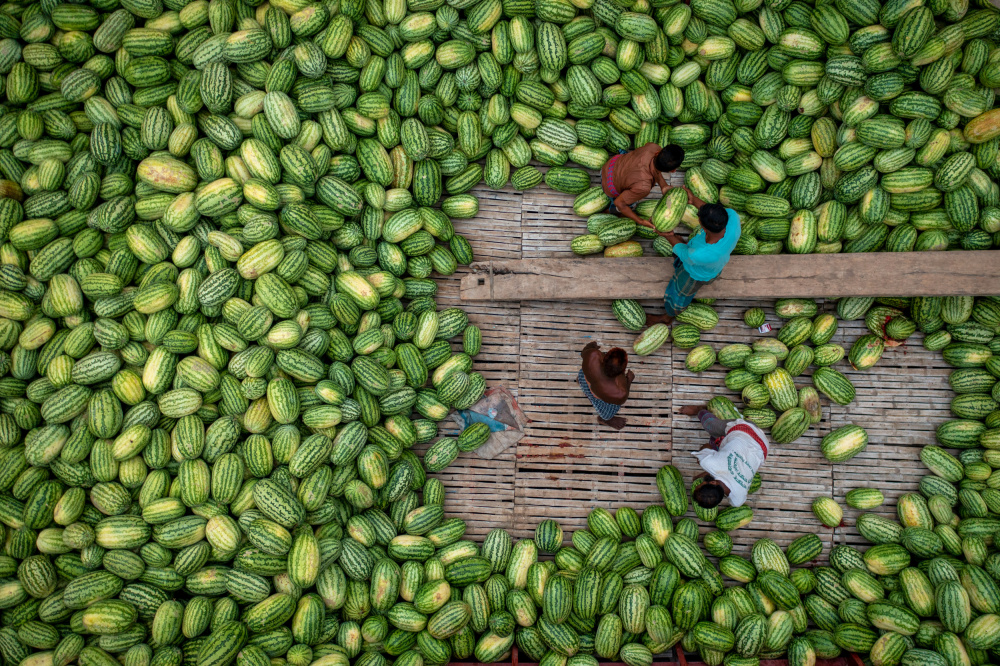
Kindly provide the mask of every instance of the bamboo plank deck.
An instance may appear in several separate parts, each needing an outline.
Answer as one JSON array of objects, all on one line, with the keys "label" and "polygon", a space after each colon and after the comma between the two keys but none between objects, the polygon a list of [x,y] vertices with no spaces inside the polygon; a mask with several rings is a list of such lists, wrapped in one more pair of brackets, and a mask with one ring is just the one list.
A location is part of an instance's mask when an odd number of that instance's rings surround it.
[{"label": "bamboo plank deck", "polygon": [[[461,301],[460,282],[470,271],[465,268],[440,283],[439,301],[442,307],[461,306],[483,331],[483,347],[474,365],[491,386],[504,385],[513,392],[530,422],[520,443],[490,462],[467,452],[439,476],[448,490],[446,511],[467,520],[469,537],[479,540],[492,528],[503,527],[519,538],[531,537],[538,522],[549,517],[559,520],[568,536],[585,525],[587,512],[597,506],[641,508],[660,501],[654,474],[664,463],[676,464],[688,481],[700,469],[691,453],[707,439],[696,419],[677,414],[679,406],[703,403],[716,394],[728,395],[740,407],[738,396],[725,388],[721,366],[695,376],[684,368],[685,351],[668,344],[649,357],[630,356],[630,365],[637,377],[630,399],[620,413],[629,423],[620,433],[598,425],[593,409],[578,387],[579,351],[588,341],[630,349],[634,336],[615,320],[608,301]],[[837,365],[857,386],[858,400],[843,408],[823,400],[824,420],[792,445],[775,446],[762,472],[764,487],[749,500],[756,514],[753,523],[734,533],[735,553],[746,554],[753,541],[767,535],[783,546],[805,532],[817,532],[830,545],[861,542],[852,526],[858,513],[842,502],[847,490],[864,485],[878,487],[886,494],[886,504],[875,511],[891,516],[898,495],[914,491],[925,471],[918,459],[919,448],[934,441],[934,429],[949,416],[948,370],[939,355],[922,349],[919,333],[904,346],[887,350],[880,364],[868,371],[854,371],[845,361]],[[570,238],[584,232],[585,221],[572,213],[572,197],[541,188],[523,193],[476,188],[481,213],[473,220],[455,220],[456,230],[470,238],[478,262],[567,257]],[[771,301],[721,300],[714,305],[720,316],[719,326],[701,337],[717,350],[726,344],[751,341],[761,335],[742,324],[743,311],[752,306],[764,306],[775,334],[781,323],[770,309]],[[871,439],[867,450],[847,463],[832,465],[820,453],[820,439],[832,429],[851,422],[866,428]],[[845,528],[824,529],[810,512],[811,501],[821,495],[834,497],[845,509]],[[834,341],[848,347],[865,329],[860,322],[842,322]],[[649,313],[663,308],[659,298],[642,302]],[[824,311],[833,311],[833,303],[823,303]],[[455,431],[450,421],[444,431]]]}]

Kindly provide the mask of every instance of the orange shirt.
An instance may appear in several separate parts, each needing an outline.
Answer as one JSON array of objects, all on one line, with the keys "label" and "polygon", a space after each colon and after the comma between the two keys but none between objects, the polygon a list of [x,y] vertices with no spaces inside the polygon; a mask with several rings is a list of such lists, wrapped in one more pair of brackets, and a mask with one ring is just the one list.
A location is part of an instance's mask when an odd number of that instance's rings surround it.
[{"label": "orange shirt", "polygon": [[656,168],[655,159],[662,147],[654,143],[649,143],[642,147],[619,156],[615,162],[612,174],[613,185],[618,194],[617,198],[606,186],[608,163],[602,168],[602,182],[605,193],[613,199],[621,198],[621,204],[630,206],[648,196],[654,183],[658,183],[662,190],[666,190],[668,186],[660,171]]}]

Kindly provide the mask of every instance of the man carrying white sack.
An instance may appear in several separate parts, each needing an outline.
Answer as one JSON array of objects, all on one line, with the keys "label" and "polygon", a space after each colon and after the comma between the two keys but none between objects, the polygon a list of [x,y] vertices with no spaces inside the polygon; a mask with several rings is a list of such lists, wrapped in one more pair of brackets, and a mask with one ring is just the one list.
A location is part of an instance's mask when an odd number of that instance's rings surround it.
[{"label": "man carrying white sack", "polygon": [[720,504],[724,497],[729,497],[731,506],[738,507],[745,503],[755,475],[766,459],[769,442],[763,431],[755,425],[742,419],[723,420],[718,418],[702,406],[691,406],[681,407],[680,414],[698,417],[703,427],[709,434],[711,439],[699,450],[693,453],[704,470],[696,479],[704,477],[705,481],[692,490],[692,497],[697,504],[708,510]]}]

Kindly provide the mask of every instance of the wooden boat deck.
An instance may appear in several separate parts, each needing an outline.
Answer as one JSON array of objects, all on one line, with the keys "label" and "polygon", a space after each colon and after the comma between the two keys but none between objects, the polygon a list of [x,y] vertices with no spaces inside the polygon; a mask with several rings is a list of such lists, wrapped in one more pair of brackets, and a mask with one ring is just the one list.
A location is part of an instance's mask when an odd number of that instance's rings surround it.
[{"label": "wooden boat deck", "polygon": [[[612,315],[609,301],[460,302],[459,283],[467,268],[440,282],[439,304],[462,307],[483,331],[483,347],[474,364],[491,386],[504,385],[515,394],[530,423],[520,444],[489,461],[467,452],[439,476],[448,488],[446,511],[467,520],[470,536],[478,540],[492,528],[503,527],[517,538],[531,537],[537,523],[548,517],[560,521],[567,535],[584,526],[588,511],[598,506],[612,510],[625,505],[640,510],[661,500],[655,484],[655,472],[666,462],[679,466],[688,481],[699,470],[690,452],[700,447],[706,438],[696,419],[677,414],[679,406],[702,403],[720,393],[740,402],[723,384],[724,371],[719,365],[697,376],[684,368],[685,351],[668,344],[649,357],[632,357],[630,365],[637,377],[630,400],[620,413],[629,423],[620,433],[597,425],[593,409],[578,387],[579,351],[588,341],[630,349],[635,334],[624,329]],[[857,386],[857,401],[843,408],[824,400],[823,421],[791,445],[775,446],[762,472],[763,488],[749,500],[756,516],[750,525],[734,533],[735,553],[746,554],[753,541],[767,535],[782,545],[807,532],[819,533],[828,545],[861,542],[852,525],[857,513],[842,502],[846,491],[866,485],[882,489],[887,499],[881,511],[890,515],[900,494],[915,491],[918,479],[926,473],[917,456],[921,447],[935,442],[934,429],[949,416],[948,370],[939,354],[924,350],[918,333],[904,346],[888,350],[876,368],[859,373],[844,362],[837,365]],[[505,192],[477,187],[481,213],[473,220],[455,220],[456,229],[470,239],[478,261],[570,257],[569,240],[585,231],[585,220],[572,214],[572,197],[541,188],[521,193],[508,188]],[[719,301],[714,305],[720,316],[719,326],[701,337],[716,348],[735,342],[749,342],[761,335],[742,323],[745,308],[763,306],[774,329],[781,327],[766,301]],[[830,430],[850,422],[866,428],[871,438],[867,450],[847,463],[832,465],[819,452],[820,439]],[[832,495],[845,509],[845,528],[825,529],[810,512],[813,498]],[[848,348],[864,327],[863,322],[843,323],[834,340]],[[660,310],[663,303],[643,301],[648,313]]]}]

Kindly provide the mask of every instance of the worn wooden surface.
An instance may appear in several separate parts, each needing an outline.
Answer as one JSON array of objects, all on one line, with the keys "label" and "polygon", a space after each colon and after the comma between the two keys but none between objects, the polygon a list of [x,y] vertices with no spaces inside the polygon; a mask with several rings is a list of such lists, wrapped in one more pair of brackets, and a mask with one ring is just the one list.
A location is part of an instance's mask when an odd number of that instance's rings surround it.
[{"label": "worn wooden surface", "polygon": [[[934,296],[983,294],[990,284],[993,291],[1000,291],[1000,252],[987,250],[971,252],[884,253],[759,256],[734,256],[717,279],[700,290],[699,296],[707,298],[730,298],[825,297],[835,290],[837,296],[923,295]],[[673,272],[672,259],[657,256],[630,258],[581,257],[551,259],[497,260],[475,263],[472,272],[461,280],[462,301],[557,300],[608,299],[610,294],[620,298],[641,299],[661,297]]]},{"label": "worn wooden surface", "polygon": [[[629,423],[620,433],[598,425],[593,409],[578,387],[579,350],[589,341],[630,349],[635,336],[616,321],[607,302],[585,301],[461,302],[458,285],[467,269],[441,282],[440,306],[461,306],[482,329],[484,344],[474,364],[491,386],[504,385],[517,395],[519,404],[531,421],[520,444],[490,462],[467,452],[441,475],[448,490],[446,511],[468,520],[468,535],[477,540],[492,528],[503,527],[519,538],[532,537],[536,525],[545,518],[559,519],[567,536],[585,526],[587,512],[598,506],[613,510],[625,505],[639,510],[661,501],[655,483],[655,472],[665,463],[677,464],[688,481],[698,470],[692,453],[707,439],[696,419],[677,414],[679,406],[703,403],[715,395],[727,395],[740,407],[738,396],[725,388],[721,366],[695,376],[684,368],[685,351],[669,344],[647,357],[630,356],[630,365],[637,377],[632,396],[620,413]],[[869,371],[854,371],[844,361],[837,365],[857,386],[858,400],[843,408],[823,399],[823,421],[791,445],[775,446],[762,472],[763,488],[749,500],[756,514],[753,523],[734,533],[735,553],[746,554],[753,541],[767,535],[783,545],[806,532],[820,533],[827,545],[861,542],[853,527],[857,514],[842,502],[846,491],[859,486],[878,486],[887,496],[886,504],[875,511],[893,516],[896,496],[913,491],[925,471],[917,458],[921,447],[934,442],[934,428],[949,416],[948,372],[939,355],[922,349],[918,333],[903,347],[887,350],[881,362]],[[482,213],[474,220],[456,220],[456,229],[470,238],[478,260],[508,261],[526,258],[567,257],[569,239],[583,232],[585,222],[571,213],[572,198],[543,188],[523,193],[492,191],[477,188]],[[751,306],[764,306],[775,336],[781,324],[766,300],[719,300],[715,305],[721,323],[702,337],[717,350],[727,343],[751,342],[762,335],[742,324],[743,311]],[[822,435],[847,422],[866,427],[872,440],[866,451],[847,463],[832,465],[818,451]],[[818,496],[832,496],[845,507],[846,528],[823,529],[810,512],[811,502]],[[842,322],[834,341],[847,347],[864,329],[864,322]],[[663,307],[657,296],[642,303],[650,314]],[[807,376],[795,379],[799,387],[809,384]],[[823,302],[822,310],[833,311],[833,302]]]}]

